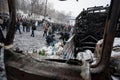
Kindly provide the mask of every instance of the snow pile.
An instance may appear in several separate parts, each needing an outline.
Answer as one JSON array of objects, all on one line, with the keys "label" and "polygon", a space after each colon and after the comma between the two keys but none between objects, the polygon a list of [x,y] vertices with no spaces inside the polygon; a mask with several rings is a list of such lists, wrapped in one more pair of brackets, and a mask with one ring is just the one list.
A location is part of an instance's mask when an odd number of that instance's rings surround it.
[{"label": "snow pile", "polygon": [[[49,58],[56,59],[60,59],[62,54],[63,54],[63,44],[60,42],[59,42],[54,45],[56,46],[47,46],[49,47],[44,46],[44,47],[40,49],[39,54],[45,56],[47,56]],[[40,53],[43,52],[43,54]]]},{"label": "snow pile", "polygon": [[80,52],[77,54],[77,58],[75,59],[81,60],[92,61],[93,59],[93,52],[92,54],[91,50],[85,50],[84,52]]}]

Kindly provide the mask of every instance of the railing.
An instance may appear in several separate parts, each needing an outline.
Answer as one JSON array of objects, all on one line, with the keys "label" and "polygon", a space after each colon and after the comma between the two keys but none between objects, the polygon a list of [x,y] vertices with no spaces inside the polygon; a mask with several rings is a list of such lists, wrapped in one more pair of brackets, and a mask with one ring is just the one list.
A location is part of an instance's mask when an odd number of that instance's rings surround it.
[{"label": "railing", "polygon": [[64,59],[71,59],[72,58],[73,60],[74,56],[74,47],[75,49],[74,42],[74,38],[75,34],[71,36],[67,42],[66,40],[66,43],[64,47],[63,53],[64,57]]}]

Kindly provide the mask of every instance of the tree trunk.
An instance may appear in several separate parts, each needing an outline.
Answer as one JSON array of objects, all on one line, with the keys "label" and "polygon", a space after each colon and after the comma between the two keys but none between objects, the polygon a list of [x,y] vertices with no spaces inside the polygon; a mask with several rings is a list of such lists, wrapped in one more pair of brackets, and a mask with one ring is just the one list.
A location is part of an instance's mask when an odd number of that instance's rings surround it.
[{"label": "tree trunk", "polygon": [[5,63],[7,59],[10,58],[11,53],[10,55],[9,50],[10,48],[11,50],[13,43],[15,33],[15,29],[16,19],[16,11],[15,0],[8,0],[9,13],[10,17],[10,22],[9,20],[10,23],[8,31],[6,37],[4,45],[5,45],[4,52],[4,61]]},{"label": "tree trunk", "polygon": [[16,11],[15,0],[8,0],[9,11],[10,17],[10,23],[8,32],[6,36],[5,46],[7,46],[13,44],[14,37],[15,31],[16,17]]}]

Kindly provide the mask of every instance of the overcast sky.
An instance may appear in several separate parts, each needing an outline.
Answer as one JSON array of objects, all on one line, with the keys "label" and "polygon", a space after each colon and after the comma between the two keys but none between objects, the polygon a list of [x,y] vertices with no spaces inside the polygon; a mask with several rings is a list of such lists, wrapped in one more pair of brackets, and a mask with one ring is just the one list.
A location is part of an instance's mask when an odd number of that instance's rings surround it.
[{"label": "overcast sky", "polygon": [[79,0],[78,2],[75,0],[60,1],[58,1],[60,0],[48,0],[48,2],[52,3],[55,9],[59,11],[64,11],[66,13],[72,12],[72,16],[76,17],[83,9],[84,7],[85,9],[89,7],[100,6],[106,6],[106,4],[110,4],[110,1],[112,0]]}]

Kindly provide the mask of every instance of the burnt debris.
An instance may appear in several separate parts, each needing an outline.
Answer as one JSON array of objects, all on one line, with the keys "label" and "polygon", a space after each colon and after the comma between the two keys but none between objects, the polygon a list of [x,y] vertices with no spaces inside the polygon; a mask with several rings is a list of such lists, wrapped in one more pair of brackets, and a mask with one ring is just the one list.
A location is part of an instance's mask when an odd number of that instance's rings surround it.
[{"label": "burnt debris", "polygon": [[95,46],[97,41],[101,39],[102,39],[104,30],[104,28],[106,20],[108,14],[109,6],[107,5],[106,7],[100,6],[90,7],[86,9],[88,10],[83,9],[83,11],[78,15],[76,19],[75,30],[74,29],[75,34],[75,38],[74,40],[76,48],[77,49],[76,52],[80,52],[78,51],[82,48],[83,50],[88,49],[89,49],[93,52],[94,52]]}]

